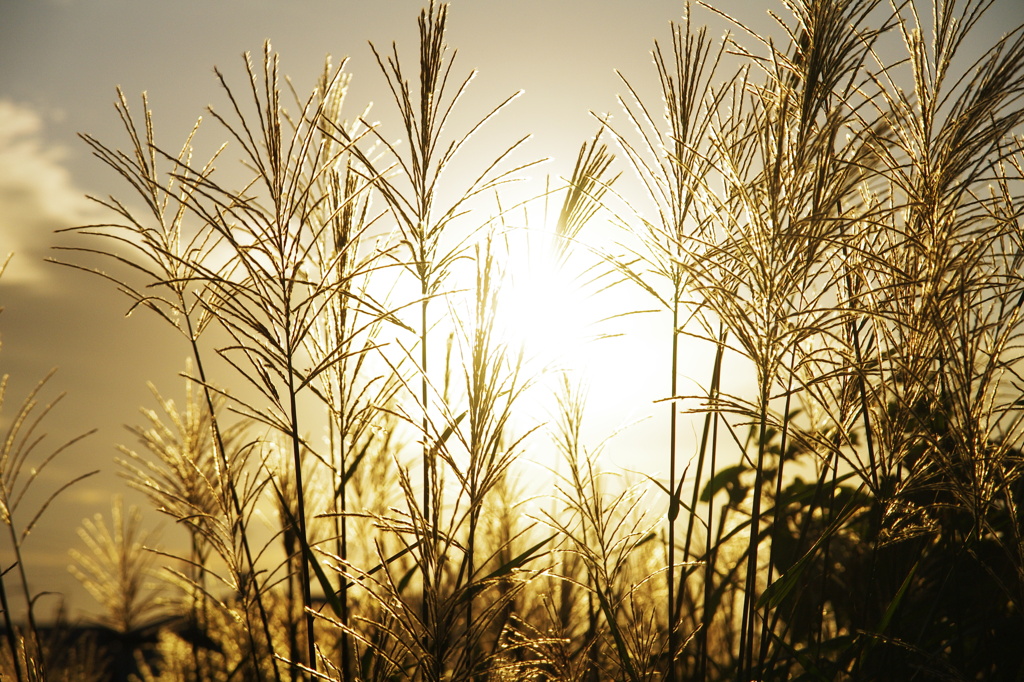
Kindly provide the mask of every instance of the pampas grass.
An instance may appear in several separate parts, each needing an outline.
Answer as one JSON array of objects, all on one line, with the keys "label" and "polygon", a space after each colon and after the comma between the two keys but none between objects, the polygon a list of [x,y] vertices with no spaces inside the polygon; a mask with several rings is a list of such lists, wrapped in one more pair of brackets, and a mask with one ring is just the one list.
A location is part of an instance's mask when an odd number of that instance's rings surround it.
[{"label": "pampas grass", "polygon": [[[961,56],[990,1],[884,4],[875,0],[802,0],[775,14],[776,37],[761,36],[709,6],[693,6],[652,49],[654,89],[625,74],[617,119],[604,115],[564,181],[524,203],[510,188],[535,162],[518,160],[526,138],[470,157],[477,129],[499,125],[516,96],[495,99],[463,130],[454,125],[480,100],[448,45],[448,7],[432,3],[420,13],[418,61],[373,46],[399,125],[371,124],[345,101],[350,75],[328,61],[310,93],[283,97],[279,58],[267,44],[259,61],[246,55],[240,84],[217,70],[226,103],[210,112],[227,143],[213,159],[241,161],[242,181],[193,160],[191,135],[171,152],[157,138],[151,112],[136,116],[117,93],[129,151],[83,137],[98,158],[127,182],[134,200],[102,199],[117,220],[70,230],[83,240],[63,252],[68,264],[112,280],[136,308],[156,313],[186,342],[185,399],[180,405],[157,392],[120,464],[129,483],[187,535],[186,551],[165,551],[168,606],[188,627],[167,623],[138,667],[144,679],[539,680],[998,678],[1019,673],[1024,579],[1021,377],[1021,217],[1024,38],[1017,28],[969,64]],[[590,442],[585,381],[560,367],[536,369],[506,320],[507,288],[528,274],[508,272],[513,217],[523,214],[528,232],[552,237],[549,261],[568,273],[589,258],[577,280],[597,296],[632,290],[664,320],[663,400],[649,409],[666,417],[661,444],[666,474],[609,471],[605,454],[619,441]],[[153,556],[128,539],[145,532],[124,515],[114,531],[87,525],[77,569],[128,630],[140,622],[138,572]],[[31,607],[21,545],[38,517],[15,524],[39,418],[34,392],[13,421],[0,467],[21,592]],[[12,674],[20,680],[43,676],[46,658],[31,608],[22,628],[9,610],[10,572],[0,578]],[[715,351],[692,390],[682,382],[686,349],[698,341]],[[702,11],[730,20],[733,32],[718,44],[698,24]],[[552,382],[556,411],[546,424],[526,402]],[[530,225],[533,200],[561,205],[553,226]],[[525,460],[557,461],[538,487]],[[691,450],[682,432],[686,416],[698,418]],[[633,328],[612,314],[622,335]],[[602,221],[623,229],[612,239]]]},{"label": "pampas grass", "polygon": [[[29,578],[28,557],[26,541],[45,513],[66,490],[97,473],[93,471],[76,476],[63,484],[40,493],[35,492],[46,483],[42,476],[59,457],[93,432],[81,435],[57,446],[49,446],[43,428],[64,394],[44,402],[49,383],[54,374],[53,370],[31,389],[12,415],[3,415],[10,375],[5,373],[0,378],[0,415],[5,425],[0,443],[0,520],[6,528],[8,541],[5,553],[13,559],[0,567],[0,606],[3,612],[7,648],[3,664],[18,681],[47,679],[47,661],[52,655],[46,651],[36,616],[37,599],[43,594],[34,591]],[[23,623],[17,623],[11,599],[16,593],[23,601]],[[0,267],[0,277],[10,260],[9,255]]]}]

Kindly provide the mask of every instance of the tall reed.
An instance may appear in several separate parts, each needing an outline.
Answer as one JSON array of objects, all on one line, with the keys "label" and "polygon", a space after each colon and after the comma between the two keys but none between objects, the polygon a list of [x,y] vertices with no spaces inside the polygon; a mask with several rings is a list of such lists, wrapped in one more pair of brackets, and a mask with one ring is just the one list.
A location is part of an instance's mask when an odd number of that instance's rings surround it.
[{"label": "tall reed", "polygon": [[79,535],[86,546],[87,552],[71,550],[71,571],[87,590],[107,611],[102,622],[119,633],[130,633],[163,610],[155,577],[155,563],[158,557],[152,551],[158,535],[153,531],[145,531],[142,527],[142,515],[137,507],[124,508],[123,498],[117,497],[111,511],[111,528],[100,515],[85,520],[79,530]]},{"label": "tall reed", "polygon": [[[36,497],[41,479],[58,457],[95,431],[82,434],[52,448],[45,444],[46,434],[40,430],[62,398],[64,393],[42,404],[48,383],[56,370],[52,370],[32,388],[10,417],[3,414],[10,374],[4,373],[0,378],[0,411],[5,425],[0,442],[0,520],[6,528],[9,541],[8,550],[13,560],[9,565],[0,566],[0,607],[3,611],[5,635],[14,676],[18,680],[47,680],[47,656],[35,613],[37,600],[41,595],[32,590],[27,565],[26,540],[47,510],[67,489],[99,472],[93,471],[75,476],[63,484]],[[24,603],[25,626],[15,625],[10,594],[16,589]],[[17,583],[14,587],[7,575],[16,568]],[[1,277],[12,256],[8,256],[0,266]]]},{"label": "tall reed", "polygon": [[[210,415],[215,414],[215,398],[207,374],[207,353],[199,343],[213,319],[210,308],[201,303],[209,293],[198,275],[204,270],[214,270],[220,246],[219,237],[201,224],[197,226],[189,220],[193,191],[179,175],[191,166],[192,140],[198,129],[198,121],[175,156],[163,153],[157,145],[153,118],[145,95],[142,99],[143,119],[140,125],[132,115],[125,96],[119,89],[116,108],[130,143],[130,152],[123,153],[87,135],[81,135],[96,156],[128,184],[145,207],[140,214],[118,198],[94,199],[121,222],[81,226],[67,230],[91,239],[88,246],[56,247],[79,258],[80,262],[61,260],[56,262],[92,273],[110,281],[131,300],[130,313],[140,306],[153,312],[187,340]],[[231,508],[227,517],[233,539],[227,546],[238,547],[243,551],[246,575],[258,575],[246,527],[246,515],[235,468],[229,463],[219,424],[212,418],[210,426],[216,449],[218,473]],[[244,593],[242,601],[255,605],[260,626],[247,628],[253,665],[260,668],[260,653],[255,641],[257,632],[263,634],[265,651],[272,651],[268,615],[258,594]],[[123,272],[111,275],[88,260],[95,257],[111,262]],[[190,173],[199,177],[211,173],[222,146],[204,166]],[[254,583],[235,580],[239,591],[255,587]],[[274,678],[280,679],[274,663]],[[247,623],[252,611],[246,608]]]},{"label": "tall reed", "polygon": [[[197,385],[188,366],[186,370],[184,407],[180,408],[151,387],[160,409],[142,409],[147,426],[128,428],[145,451],[139,451],[123,445],[119,448],[124,457],[118,461],[128,485],[144,493],[155,508],[186,528],[189,538],[189,554],[183,557],[184,570],[173,569],[166,579],[186,593],[188,626],[197,634],[191,643],[191,670],[196,679],[219,674],[198,642],[211,637],[214,621],[210,605],[222,603],[215,594],[221,582],[218,578],[212,562],[218,558],[231,574],[235,585],[240,585],[249,569],[237,537],[233,537],[234,501],[230,489],[234,486],[243,493],[238,499],[243,510],[251,509],[254,496],[244,491],[259,492],[246,485],[245,468],[254,448],[247,443],[244,422],[229,423],[224,418],[223,398],[215,396],[216,416],[210,413],[203,389]],[[218,453],[222,453],[229,467],[222,470]],[[214,439],[214,422],[220,435]]]},{"label": "tall reed", "polygon": [[[441,569],[445,547],[451,540],[440,535],[444,502],[439,466],[446,456],[447,443],[466,416],[443,406],[443,376],[433,368],[431,338],[435,319],[431,314],[431,303],[449,294],[449,276],[464,253],[472,231],[457,232],[456,225],[478,197],[497,190],[525,166],[504,168],[510,155],[527,139],[521,138],[471,174],[472,181],[462,186],[451,186],[449,167],[468,139],[517,96],[505,99],[460,135],[451,136],[444,129],[455,106],[467,88],[475,73],[449,83],[455,57],[446,44],[447,5],[431,3],[419,16],[418,89],[411,88],[395,45],[388,56],[372,48],[396,104],[407,145],[399,147],[381,132],[373,131],[394,173],[373,170],[379,167],[364,150],[355,152],[387,204],[397,227],[399,240],[405,251],[401,261],[418,288],[416,332],[417,352],[409,351],[406,359],[414,365],[419,378],[414,400],[418,402],[422,483],[418,502],[409,499],[418,535],[414,549],[422,581],[422,618],[428,644],[426,679],[440,679],[446,664],[447,616],[439,611],[442,596]],[[342,142],[355,142],[347,131],[337,129],[336,136]],[[441,196],[454,196],[450,203],[441,204]],[[474,475],[473,487],[481,485]],[[470,491],[471,498],[482,491]],[[477,522],[469,518],[470,528]]]},{"label": "tall reed", "polygon": [[[671,51],[668,55],[656,41],[653,53],[663,107],[661,114],[645,103],[626,77],[619,74],[629,93],[629,98],[618,97],[632,131],[613,131],[615,139],[643,185],[646,200],[654,206],[656,219],[648,220],[638,210],[626,220],[628,225],[635,225],[640,246],[618,265],[627,277],[652,296],[660,307],[671,315],[668,385],[669,402],[667,506],[667,594],[665,614],[668,642],[668,680],[675,680],[682,601],[675,596],[681,585],[676,578],[676,526],[682,504],[683,484],[677,453],[679,407],[674,397],[679,395],[680,335],[694,333],[686,329],[700,309],[693,303],[685,262],[691,255],[685,252],[688,232],[703,230],[696,215],[694,187],[699,187],[713,167],[707,155],[705,135],[726,91],[726,87],[712,83],[725,45],[714,48],[705,28],[693,30],[689,5],[683,24],[671,23]],[[695,515],[691,513],[683,549],[685,562],[688,557]],[[695,479],[700,482],[706,466],[704,447],[698,455]],[[695,508],[697,485],[689,509]]]},{"label": "tall reed", "polygon": [[[991,678],[1018,670],[1024,580],[1019,508],[1024,496],[1020,386],[1021,216],[1024,37],[1018,28],[972,63],[961,61],[990,1],[884,4],[877,0],[793,0],[770,38],[729,17],[734,33],[716,47],[691,12],[670,27],[671,46],[654,43],[654,93],[623,77],[622,124],[601,116],[601,132],[582,147],[565,185],[543,194],[562,197],[550,260],[568,272],[578,248],[611,264],[617,282],[648,295],[665,320],[663,391],[667,480],[642,471],[642,486],[601,466],[616,441],[588,443],[580,378],[565,374],[550,444],[523,407],[544,384],[515,340],[505,336],[513,214],[522,208],[507,186],[533,164],[514,162],[525,137],[475,162],[466,142],[514,99],[513,95],[457,131],[472,74],[457,79],[447,39],[448,7],[431,2],[419,15],[419,62],[372,48],[396,105],[398,132],[343,113],[348,76],[328,63],[311,92],[284,106],[277,59],[268,46],[239,89],[220,74],[230,113],[213,113],[244,163],[242,182],[190,160],[191,135],[179,154],[159,151],[149,111],[139,122],[118,102],[130,145],[123,155],[86,136],[94,153],[132,186],[145,210],[107,198],[119,224],[76,229],[91,242],[71,249],[86,270],[98,255],[121,269],[110,277],[138,307],[152,309],[187,339],[194,366],[181,410],[162,397],[135,434],[141,451],[122,450],[127,478],[190,534],[176,579],[189,592],[189,608],[221,650],[161,642],[169,676],[358,680],[533,679],[537,680]],[[523,502],[513,495],[526,449],[558,456],[555,489]],[[681,382],[693,338],[714,348],[714,359],[693,391]],[[7,633],[21,680],[34,674],[40,638],[19,645],[10,620]],[[608,215],[629,232],[616,243],[588,225]],[[608,142],[640,183],[637,197],[624,190]],[[683,415],[700,417],[692,453],[684,451]],[[272,508],[270,540],[252,524]]]}]

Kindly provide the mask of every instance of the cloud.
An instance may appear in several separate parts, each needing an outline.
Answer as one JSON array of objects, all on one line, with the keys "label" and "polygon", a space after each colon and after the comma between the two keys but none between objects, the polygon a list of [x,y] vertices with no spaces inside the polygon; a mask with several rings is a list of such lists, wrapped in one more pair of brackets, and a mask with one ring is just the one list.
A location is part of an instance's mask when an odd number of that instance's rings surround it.
[{"label": "cloud", "polygon": [[54,239],[54,230],[87,222],[97,214],[97,207],[84,197],[83,191],[76,186],[68,170],[62,165],[67,150],[46,141],[44,117],[31,107],[0,99],[0,260],[13,253],[14,257],[4,275],[3,283],[27,282],[42,284],[51,270],[43,262]]}]

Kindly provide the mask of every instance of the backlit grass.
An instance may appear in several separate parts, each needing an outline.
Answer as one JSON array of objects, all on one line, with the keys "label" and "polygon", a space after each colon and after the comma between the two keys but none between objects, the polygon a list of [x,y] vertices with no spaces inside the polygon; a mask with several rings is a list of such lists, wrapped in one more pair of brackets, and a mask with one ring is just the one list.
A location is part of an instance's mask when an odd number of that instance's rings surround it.
[{"label": "backlit grass", "polygon": [[[155,547],[133,509],[85,521],[73,569],[105,609],[103,645],[38,625],[26,538],[39,513],[19,507],[23,490],[53,458],[34,440],[45,416],[33,393],[5,424],[0,494],[14,558],[0,577],[5,619],[4,674],[14,679],[270,680],[494,680],[1015,679],[1024,672],[1024,577],[1021,342],[1024,29],[1014,29],[975,60],[974,26],[990,1],[884,4],[878,0],[801,0],[779,9],[780,42],[750,33],[739,18],[721,42],[699,26],[712,7],[694,6],[653,47],[657,89],[645,92],[625,73],[615,115],[598,115],[575,163],[526,200],[520,188],[537,163],[523,138],[480,150],[474,132],[499,130],[516,94],[488,96],[447,45],[447,6],[432,3],[419,14],[419,49],[371,48],[394,102],[383,123],[368,123],[346,99],[349,73],[328,63],[311,93],[294,92],[269,44],[239,70],[216,71],[225,96],[209,112],[226,145],[209,161],[157,138],[152,112],[117,93],[126,143],[82,139],[130,191],[105,201],[112,223],[68,229],[78,241],[55,260],[106,278],[183,340],[185,401],[177,405],[158,390],[119,458],[125,480],[187,537],[187,547]],[[653,425],[633,467],[609,467],[606,453],[623,423],[604,420],[588,385],[605,386],[636,358],[597,354],[606,337],[658,369],[657,401],[641,406]]]}]

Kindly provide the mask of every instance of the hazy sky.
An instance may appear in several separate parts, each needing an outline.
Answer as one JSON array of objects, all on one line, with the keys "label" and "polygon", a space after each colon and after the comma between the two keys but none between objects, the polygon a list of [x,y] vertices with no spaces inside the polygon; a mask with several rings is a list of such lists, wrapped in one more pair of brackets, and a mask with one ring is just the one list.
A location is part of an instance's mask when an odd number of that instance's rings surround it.
[{"label": "hazy sky", "polygon": [[[126,319],[127,300],[98,278],[42,262],[57,241],[53,230],[99,219],[85,194],[129,196],[129,191],[75,136],[84,131],[116,147],[125,142],[113,105],[116,85],[122,87],[137,111],[139,92],[148,91],[159,142],[175,148],[208,104],[223,107],[225,100],[211,73],[215,64],[237,83],[243,79],[241,53],[260,51],[267,38],[281,54],[282,68],[305,92],[319,72],[326,54],[348,58],[353,81],[347,106],[360,108],[373,100],[372,118],[398,132],[367,40],[385,48],[396,39],[401,53],[415,55],[415,22],[420,0],[174,0],[0,0],[0,257],[14,251],[14,260],[0,283],[1,374],[12,374],[2,424],[30,387],[52,367],[59,367],[48,394],[68,393],[46,425],[51,446],[94,427],[99,431],[64,456],[62,466],[42,487],[54,486],[70,473],[101,467],[103,475],[62,498],[28,543],[39,552],[35,589],[68,588],[65,550],[82,515],[109,512],[111,496],[124,491],[113,464],[115,444],[129,440],[122,424],[139,424],[138,408],[153,404],[145,382],[154,381],[165,394],[179,396],[185,352],[180,343],[142,313]],[[580,144],[597,126],[588,111],[616,112],[615,95],[624,90],[613,69],[621,69],[640,90],[654,95],[649,51],[655,38],[668,40],[667,22],[683,15],[681,0],[454,0],[451,10],[448,42],[459,50],[457,71],[480,70],[464,106],[480,114],[519,88],[526,92],[500,119],[496,129],[509,140],[533,132],[529,155],[554,158],[545,172],[567,174]],[[758,3],[732,0],[713,4],[745,19],[762,35],[772,26]],[[1024,2],[1000,0],[990,23],[997,30],[1024,22]],[[215,123],[206,121],[203,143],[220,142]],[[715,22],[711,34],[721,36],[725,24]],[[695,20],[702,23],[709,13],[695,10]],[[5,543],[0,563],[10,562]]]}]

